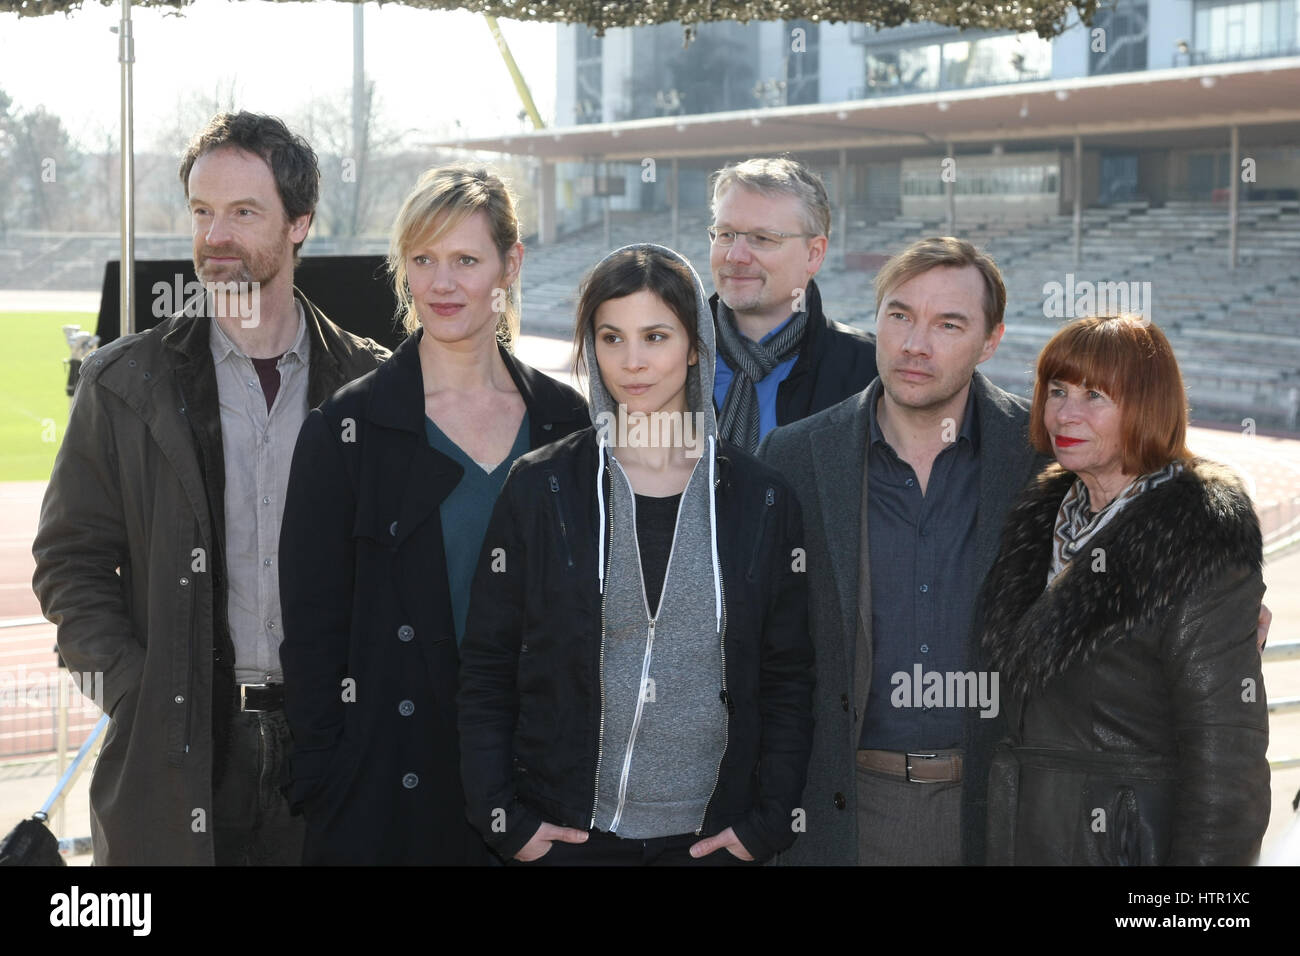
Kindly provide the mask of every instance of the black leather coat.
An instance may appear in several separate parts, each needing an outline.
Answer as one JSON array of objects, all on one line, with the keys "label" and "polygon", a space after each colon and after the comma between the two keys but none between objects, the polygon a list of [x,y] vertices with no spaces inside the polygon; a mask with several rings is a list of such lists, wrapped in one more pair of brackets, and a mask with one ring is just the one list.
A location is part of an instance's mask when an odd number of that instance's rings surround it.
[{"label": "black leather coat", "polygon": [[1075,475],[1050,465],[1010,515],[998,559],[985,584],[988,605],[984,641],[1005,692],[1012,692],[1007,712],[1011,736],[996,753],[989,782],[988,853],[991,864],[1200,865],[1249,863],[1257,855],[1269,817],[1268,714],[1255,635],[1263,585],[1260,530],[1249,499],[1236,475],[1213,463],[1193,459],[1182,474],[1132,500],[1045,589],[1057,510]]}]

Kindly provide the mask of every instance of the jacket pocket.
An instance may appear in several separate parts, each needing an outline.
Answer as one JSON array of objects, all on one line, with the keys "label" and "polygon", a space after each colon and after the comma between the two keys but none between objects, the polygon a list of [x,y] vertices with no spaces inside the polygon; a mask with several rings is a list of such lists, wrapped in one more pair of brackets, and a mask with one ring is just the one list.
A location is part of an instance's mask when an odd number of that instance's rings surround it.
[{"label": "jacket pocket", "polygon": [[570,540],[571,526],[567,520],[561,496],[559,480],[554,473],[547,471],[546,476],[547,492],[557,525],[559,535],[560,555],[568,569],[572,569],[574,565],[573,552]]},{"label": "jacket pocket", "polygon": [[764,547],[765,538],[776,503],[776,492],[774,487],[770,486],[765,489],[764,497],[759,516],[752,554],[747,574],[747,581],[752,583],[758,580],[762,573],[762,561],[764,554],[771,550]]}]

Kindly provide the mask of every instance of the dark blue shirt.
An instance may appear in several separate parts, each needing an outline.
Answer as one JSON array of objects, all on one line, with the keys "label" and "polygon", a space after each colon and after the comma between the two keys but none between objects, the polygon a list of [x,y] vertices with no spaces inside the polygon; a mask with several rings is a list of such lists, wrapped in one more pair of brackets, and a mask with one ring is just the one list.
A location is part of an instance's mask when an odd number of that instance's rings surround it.
[{"label": "dark blue shirt", "polygon": [[977,702],[968,700],[966,708],[956,708],[948,697],[940,707],[923,706],[915,691],[927,673],[938,672],[947,690],[949,673],[966,671],[974,607],[981,582],[974,573],[976,520],[979,496],[979,431],[973,387],[969,392],[963,423],[953,442],[935,457],[924,496],[913,468],[899,457],[881,432],[876,410],[883,386],[878,378],[869,388],[868,482],[868,530],[871,585],[872,675],[860,743],[860,748],[912,752],[961,746],[964,726]]},{"label": "dark blue shirt", "polygon": [[462,641],[465,630],[472,581],[493,508],[514,460],[529,450],[528,414],[525,410],[514,444],[506,458],[490,472],[474,461],[426,416],[426,435],[431,447],[456,461],[465,470],[462,479],[441,504],[440,511],[444,549],[457,643]]}]

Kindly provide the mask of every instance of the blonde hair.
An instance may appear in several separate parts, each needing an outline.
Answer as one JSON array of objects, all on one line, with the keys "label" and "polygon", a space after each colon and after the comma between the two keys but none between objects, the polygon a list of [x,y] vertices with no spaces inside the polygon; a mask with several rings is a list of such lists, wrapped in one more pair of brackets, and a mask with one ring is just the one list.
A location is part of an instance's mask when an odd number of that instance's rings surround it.
[{"label": "blonde hair", "polygon": [[[506,183],[486,165],[454,164],[427,169],[403,202],[392,227],[387,264],[398,303],[398,315],[407,333],[413,332],[421,326],[407,282],[406,260],[413,249],[433,243],[479,210],[486,214],[492,239],[504,267],[506,254],[519,240],[519,225],[513,196]],[[505,310],[499,317],[496,332],[498,340],[508,348],[518,336],[520,325],[517,289],[519,276],[507,291]]]},{"label": "blonde hair", "polygon": [[828,196],[821,178],[804,164],[787,156],[753,158],[731,165],[726,166],[712,174],[711,213],[716,220],[717,210],[725,194],[736,185],[769,197],[784,195],[794,195],[801,203],[804,230],[811,236],[829,236],[831,228],[831,212]]}]

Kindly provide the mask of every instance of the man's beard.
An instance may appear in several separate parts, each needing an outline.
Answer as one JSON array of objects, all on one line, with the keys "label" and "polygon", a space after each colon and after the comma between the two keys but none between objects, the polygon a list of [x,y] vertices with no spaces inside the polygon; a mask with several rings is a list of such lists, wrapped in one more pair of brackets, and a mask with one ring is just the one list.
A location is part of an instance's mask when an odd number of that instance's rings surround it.
[{"label": "man's beard", "polygon": [[200,260],[196,265],[196,274],[200,281],[206,284],[216,282],[250,284],[256,281],[245,259],[242,255],[237,263],[223,263],[216,266],[209,261]]},{"label": "man's beard", "polygon": [[719,296],[733,314],[742,314],[758,312],[764,310],[763,295],[766,288],[766,282],[760,282],[758,286],[747,291],[732,290],[728,292],[729,298],[724,297],[720,290]]},{"label": "man's beard", "polygon": [[[251,253],[244,247],[233,244],[225,248],[202,247],[195,261],[196,274],[203,283],[215,282],[258,283],[264,286],[277,276],[288,244],[288,229],[273,248]],[[211,257],[237,257],[240,262],[215,265],[209,261]]]}]

